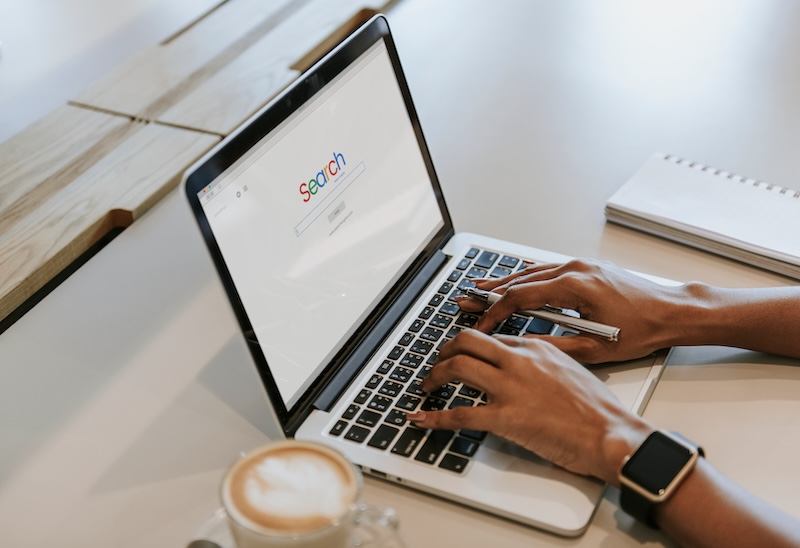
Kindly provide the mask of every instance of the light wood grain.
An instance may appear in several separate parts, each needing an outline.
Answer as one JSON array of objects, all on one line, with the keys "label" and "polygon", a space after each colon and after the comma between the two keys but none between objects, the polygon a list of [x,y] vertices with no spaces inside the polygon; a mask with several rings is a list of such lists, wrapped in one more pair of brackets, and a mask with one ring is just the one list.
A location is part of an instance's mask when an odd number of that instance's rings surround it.
[{"label": "light wood grain", "polygon": [[152,120],[226,136],[345,36],[386,4],[386,0],[300,0],[265,3],[258,0],[230,0],[169,42],[148,49],[91,86],[73,100],[74,104],[127,115],[137,119]]},{"label": "light wood grain", "polygon": [[[4,205],[0,215],[0,321],[115,227],[127,227],[177,184],[179,176],[187,166],[219,140],[214,136],[153,124],[145,124],[73,107],[65,107],[11,140],[13,146],[0,148],[3,170],[13,175],[0,183]],[[44,144],[46,163],[38,152],[37,144]],[[13,162],[5,162],[6,156],[14,153]],[[16,165],[24,166],[20,173],[13,172]],[[66,121],[85,123],[65,126]]]},{"label": "light wood grain", "polygon": [[176,102],[187,92],[227,63],[260,36],[268,32],[301,2],[293,0],[229,0],[169,42],[149,48],[87,88],[74,99],[75,103],[140,118],[150,119]]},{"label": "light wood grain", "polygon": [[17,223],[20,216],[14,214],[14,210],[22,210],[22,215],[35,204],[30,203],[43,200],[60,189],[67,179],[60,176],[66,168],[79,169],[88,167],[83,159],[97,155],[96,148],[111,134],[126,130],[130,125],[130,118],[111,116],[89,110],[64,105],[38,121],[0,146],[0,210],[2,214],[0,223]]},{"label": "light wood grain", "polygon": [[161,114],[156,115],[157,120],[168,123],[223,135],[227,135],[263,106],[289,83],[379,10],[384,1],[356,0],[339,0],[335,5],[327,1],[307,3],[275,28]]}]

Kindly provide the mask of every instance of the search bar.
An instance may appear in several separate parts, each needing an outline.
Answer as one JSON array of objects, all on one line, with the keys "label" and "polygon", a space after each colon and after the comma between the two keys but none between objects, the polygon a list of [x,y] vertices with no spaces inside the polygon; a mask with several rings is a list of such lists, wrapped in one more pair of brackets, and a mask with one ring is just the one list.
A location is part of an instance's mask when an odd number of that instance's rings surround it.
[{"label": "search bar", "polygon": [[331,193],[326,196],[294,227],[295,235],[298,237],[314,223],[344,192],[349,186],[353,184],[356,180],[365,170],[365,163],[362,161],[350,172],[343,174],[341,178],[334,181],[337,186]]}]

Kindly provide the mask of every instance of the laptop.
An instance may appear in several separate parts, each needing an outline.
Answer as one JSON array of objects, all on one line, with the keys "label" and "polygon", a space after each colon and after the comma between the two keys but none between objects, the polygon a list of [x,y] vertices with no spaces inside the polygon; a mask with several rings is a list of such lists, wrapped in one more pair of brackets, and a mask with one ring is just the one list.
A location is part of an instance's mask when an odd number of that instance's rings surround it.
[{"label": "laptop", "polygon": [[[565,261],[565,256],[480,235],[455,233],[385,17],[377,15],[361,27],[187,171],[183,181],[190,204],[238,320],[268,398],[286,436],[321,442],[337,448],[368,474],[483,511],[561,535],[574,537],[585,531],[602,496],[604,485],[594,479],[572,474],[507,441],[478,431],[424,431],[405,421],[405,414],[413,410],[485,405],[486,397],[474,388],[453,382],[428,395],[418,388],[445,342],[474,323],[476,316],[462,313],[453,300],[478,277],[506,275],[529,261]],[[622,401],[640,413],[659,376],[663,360],[659,356],[596,370]],[[503,333],[573,334],[549,322],[516,315],[499,326]]]}]

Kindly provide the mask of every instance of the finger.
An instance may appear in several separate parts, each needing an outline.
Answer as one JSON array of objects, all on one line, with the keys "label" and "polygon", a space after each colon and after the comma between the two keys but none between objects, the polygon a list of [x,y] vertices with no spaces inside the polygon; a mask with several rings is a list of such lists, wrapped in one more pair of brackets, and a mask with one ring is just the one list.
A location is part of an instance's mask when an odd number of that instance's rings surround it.
[{"label": "finger", "polygon": [[471,356],[479,360],[495,365],[501,360],[504,349],[502,344],[492,336],[478,331],[474,329],[467,328],[462,331],[440,349],[438,361],[441,362],[460,354]]},{"label": "finger", "polygon": [[477,299],[464,295],[455,297],[455,301],[462,310],[466,312],[481,312],[486,308],[486,304]]},{"label": "finger", "polygon": [[501,322],[517,312],[536,309],[547,304],[546,292],[542,286],[545,282],[537,282],[510,285],[503,291],[501,296],[496,302],[486,309],[484,313],[475,324],[474,328],[483,332],[490,332]]},{"label": "finger", "polygon": [[406,415],[407,419],[417,426],[422,428],[438,430],[453,430],[466,429],[482,431],[489,431],[495,423],[493,419],[494,411],[491,405],[475,407],[459,407],[449,410],[421,412]]},{"label": "finger", "polygon": [[486,290],[495,290],[498,288],[503,288],[510,284],[517,283],[521,279],[530,274],[541,271],[545,271],[560,266],[560,264],[554,263],[530,263],[524,268],[499,278],[477,278],[472,280],[478,288]]},{"label": "finger", "polygon": [[544,341],[549,343],[575,360],[585,363],[594,364],[609,360],[606,356],[607,351],[606,342],[596,337],[589,335],[563,336],[538,335],[520,338],[523,339],[535,338],[537,340]]},{"label": "finger", "polygon": [[459,381],[466,385],[488,393],[501,382],[501,375],[498,369],[483,361],[467,355],[460,354],[446,360],[438,362],[421,382],[420,387],[424,391],[429,392],[454,381]]}]

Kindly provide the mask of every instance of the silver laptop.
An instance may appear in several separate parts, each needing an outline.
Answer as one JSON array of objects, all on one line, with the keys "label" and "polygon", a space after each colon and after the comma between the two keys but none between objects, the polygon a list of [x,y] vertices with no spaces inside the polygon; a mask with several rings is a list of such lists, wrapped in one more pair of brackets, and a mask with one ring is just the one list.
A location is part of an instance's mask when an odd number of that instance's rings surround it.
[{"label": "silver laptop", "polygon": [[[184,183],[189,201],[236,314],[267,395],[286,435],[326,443],[339,449],[369,474],[503,517],[563,535],[576,536],[586,529],[605,487],[598,481],[569,473],[508,442],[479,431],[423,431],[406,422],[405,414],[413,410],[485,405],[485,397],[474,388],[453,383],[427,395],[418,388],[444,342],[473,324],[476,316],[461,313],[453,298],[472,285],[471,278],[506,275],[529,261],[564,261],[564,256],[482,236],[455,234],[385,18],[378,15],[358,30],[185,173]],[[640,412],[662,369],[657,358],[597,370],[625,404]],[[549,333],[569,335],[556,325],[517,315],[499,327],[504,333]]]}]

